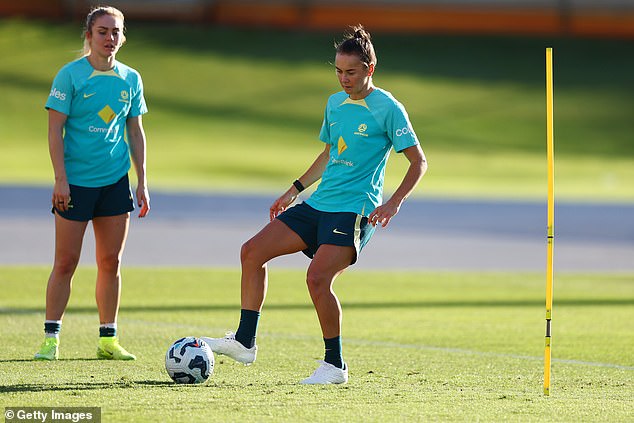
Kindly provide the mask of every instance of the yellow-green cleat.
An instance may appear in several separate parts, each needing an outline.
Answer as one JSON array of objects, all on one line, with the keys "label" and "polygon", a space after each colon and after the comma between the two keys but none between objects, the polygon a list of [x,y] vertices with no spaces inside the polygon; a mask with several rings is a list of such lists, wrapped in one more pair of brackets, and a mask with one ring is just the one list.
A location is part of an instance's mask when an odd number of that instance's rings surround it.
[{"label": "yellow-green cleat", "polygon": [[97,349],[97,359],[118,360],[136,360],[136,356],[130,353],[123,348],[119,343],[117,337],[99,337],[99,345]]},{"label": "yellow-green cleat", "polygon": [[58,359],[59,353],[59,339],[55,337],[46,337],[40,349],[34,356],[34,360],[42,360],[53,361]]}]

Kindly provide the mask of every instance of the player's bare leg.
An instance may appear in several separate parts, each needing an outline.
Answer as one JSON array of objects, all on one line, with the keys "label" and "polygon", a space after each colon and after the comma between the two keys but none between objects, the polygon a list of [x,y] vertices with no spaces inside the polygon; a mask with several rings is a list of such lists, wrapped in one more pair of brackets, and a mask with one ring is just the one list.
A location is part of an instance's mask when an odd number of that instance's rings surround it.
[{"label": "player's bare leg", "polygon": [[242,245],[241,252],[241,264],[242,268],[241,285],[241,305],[243,309],[260,311],[264,302],[268,283],[266,263],[273,258],[294,253],[306,249],[306,245],[300,237],[285,224],[278,220],[273,220],[254,236]]},{"label": "player's bare leg", "polygon": [[97,275],[96,298],[99,314],[100,324],[115,323],[117,319],[120,297],[121,278],[120,269],[120,263],[127,236],[129,223],[129,213],[116,216],[98,217],[93,219],[93,226],[95,235],[96,247]]},{"label": "player's bare leg", "polygon": [[55,214],[55,255],[53,268],[48,280],[46,296],[46,320],[45,324],[46,336],[41,348],[33,357],[37,360],[56,360],[59,355],[59,332],[61,328],[61,322],[71,293],[72,279],[80,258],[83,239],[88,222],[82,222],[69,220]]},{"label": "player's bare leg", "polygon": [[48,281],[46,297],[46,320],[61,320],[68,302],[70,295],[73,275],[79,262],[82,247],[83,239],[88,222],[84,222],[69,220],[55,214],[55,255],[53,268]]},{"label": "player's bare leg", "polygon": [[330,245],[325,244],[320,246],[309,267],[306,279],[311,298],[317,312],[326,348],[325,357],[316,371],[308,378],[303,380],[301,384],[335,384],[346,383],[348,379],[348,369],[341,355],[341,330],[342,314],[340,302],[333,290],[333,284],[335,280],[350,264],[356,253],[355,248]]},{"label": "player's bare leg", "polygon": [[118,216],[97,217],[93,219],[93,225],[95,236],[97,269],[96,298],[101,326],[99,344],[97,355],[99,359],[133,360],[137,358],[119,345],[116,330],[117,319],[120,300],[121,279],[120,264],[128,232],[129,222],[129,212]]},{"label": "player's bare leg", "polygon": [[241,279],[241,317],[240,324],[236,333],[228,332],[224,338],[201,338],[208,343],[214,352],[226,355],[243,364],[249,364],[256,360],[257,348],[255,341],[260,312],[265,299],[268,285],[267,272],[267,262],[276,257],[304,250],[308,247],[299,236],[279,220],[273,220],[252,238],[243,244],[241,251],[242,274]]},{"label": "player's bare leg", "polygon": [[330,245],[321,245],[317,251],[308,269],[306,280],[309,292],[317,313],[324,338],[329,338],[340,336],[341,330],[341,318],[342,314],[339,300],[333,290],[333,284],[335,280],[350,264],[356,253],[354,247],[345,247]]}]

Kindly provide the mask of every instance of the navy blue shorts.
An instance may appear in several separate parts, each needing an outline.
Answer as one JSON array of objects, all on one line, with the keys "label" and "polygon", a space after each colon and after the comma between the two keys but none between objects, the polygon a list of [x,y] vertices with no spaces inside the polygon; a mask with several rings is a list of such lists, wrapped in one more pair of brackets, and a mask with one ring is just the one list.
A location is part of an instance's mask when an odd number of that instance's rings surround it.
[{"label": "navy blue shorts", "polygon": [[276,217],[301,237],[308,247],[303,253],[312,259],[319,247],[324,244],[354,247],[356,252],[351,264],[355,263],[359,254],[374,233],[375,229],[368,221],[367,217],[351,212],[325,212],[317,210],[303,202],[286,210]]},{"label": "navy blue shorts", "polygon": [[54,207],[52,212],[57,214],[67,219],[75,221],[88,221],[95,217],[115,216],[127,213],[134,210],[133,198],[129,183],[128,175],[127,174],[117,182],[111,185],[93,188],[70,185],[70,201],[67,211],[61,211]]}]

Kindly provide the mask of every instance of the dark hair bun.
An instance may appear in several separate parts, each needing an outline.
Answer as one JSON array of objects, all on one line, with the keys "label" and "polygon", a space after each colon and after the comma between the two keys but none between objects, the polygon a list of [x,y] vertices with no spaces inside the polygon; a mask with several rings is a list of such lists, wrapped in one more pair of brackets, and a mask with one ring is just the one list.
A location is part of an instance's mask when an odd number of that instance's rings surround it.
[{"label": "dark hair bun", "polygon": [[376,65],[377,61],[370,35],[362,25],[360,24],[354,26],[350,26],[347,32],[344,33],[344,38],[341,42],[335,43],[335,47],[338,54],[353,54],[358,55],[361,61],[367,65],[374,64]]},{"label": "dark hair bun", "polygon": [[355,39],[365,39],[369,41],[370,39],[370,33],[366,32],[363,26],[359,25],[359,26],[354,27],[354,35],[353,35]]}]

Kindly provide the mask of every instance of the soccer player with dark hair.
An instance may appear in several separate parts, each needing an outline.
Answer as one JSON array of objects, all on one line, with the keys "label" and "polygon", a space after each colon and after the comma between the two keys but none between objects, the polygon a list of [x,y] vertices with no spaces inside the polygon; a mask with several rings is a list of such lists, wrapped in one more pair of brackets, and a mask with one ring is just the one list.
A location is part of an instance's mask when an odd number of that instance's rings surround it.
[{"label": "soccer player with dark hair", "polygon": [[[348,381],[348,367],[342,356],[341,328],[342,312],[340,303],[333,289],[334,280],[349,266],[355,263],[359,254],[374,232],[376,225],[387,226],[427,170],[425,156],[404,108],[389,92],[375,86],[372,81],[377,61],[370,35],[361,25],[355,27],[336,45],[335,68],[342,91],[332,95],[328,100],[319,138],[326,146],[310,166],[270,208],[270,223],[241,247],[241,319],[236,333],[229,333],[223,338],[203,338],[216,353],[226,355],[244,364],[250,364],[256,360],[256,332],[267,289],[267,262],[276,257],[301,251],[312,259],[307,272],[306,283],[320,323],[325,347],[325,357],[315,372],[300,383],[307,384],[340,384]],[[410,163],[400,185],[387,201],[383,202],[383,189],[385,166],[392,149],[403,153]],[[290,207],[304,187],[308,187],[322,179],[314,193],[302,203]]]}]

